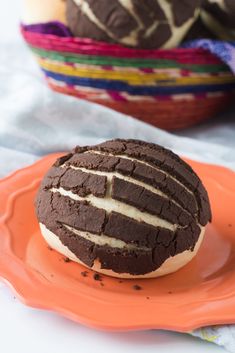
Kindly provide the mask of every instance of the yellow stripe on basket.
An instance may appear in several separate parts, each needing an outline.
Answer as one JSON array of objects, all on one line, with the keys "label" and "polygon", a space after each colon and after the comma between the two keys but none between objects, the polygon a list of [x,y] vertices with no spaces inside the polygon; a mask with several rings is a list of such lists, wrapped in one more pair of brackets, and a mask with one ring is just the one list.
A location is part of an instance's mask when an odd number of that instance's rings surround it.
[{"label": "yellow stripe on basket", "polygon": [[62,64],[58,62],[50,61],[46,59],[38,58],[39,65],[44,69],[48,71],[65,75],[79,77],[83,78],[100,79],[114,80],[127,82],[132,85],[151,85],[155,86],[157,82],[158,86],[165,85],[163,86],[179,85],[214,84],[228,83],[231,82],[235,82],[235,77],[226,75],[222,76],[215,76],[209,75],[205,77],[205,73],[202,77],[199,75],[196,77],[187,76],[187,77],[174,78],[167,75],[157,73],[133,72],[127,72],[122,71],[99,69],[91,69],[79,67],[74,67],[70,65]]}]

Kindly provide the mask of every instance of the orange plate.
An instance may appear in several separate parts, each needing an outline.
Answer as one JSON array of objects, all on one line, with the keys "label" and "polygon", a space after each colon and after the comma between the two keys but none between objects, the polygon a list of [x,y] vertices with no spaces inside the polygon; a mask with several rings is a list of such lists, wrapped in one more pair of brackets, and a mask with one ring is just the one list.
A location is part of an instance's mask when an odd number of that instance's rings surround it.
[{"label": "orange plate", "polygon": [[[67,263],[60,254],[49,249],[40,234],[38,225],[34,212],[34,198],[42,177],[52,163],[60,155],[54,154],[46,157],[30,167],[18,171],[9,177],[0,181],[0,277],[12,286],[20,298],[27,304],[35,307],[53,310],[69,318],[93,327],[109,330],[124,330],[160,328],[185,332],[206,325],[229,323],[235,323],[235,231],[234,216],[235,190],[235,173],[220,167],[189,161],[192,166],[202,179],[209,193],[213,211],[213,224],[208,226],[203,244],[196,258],[188,265],[176,273],[159,279],[135,280],[120,280],[103,276],[102,282],[94,280],[92,271],[88,271],[88,276],[84,277],[80,274],[84,269],[81,265],[71,262]],[[134,284],[139,284],[142,289],[137,291],[132,288]]]}]

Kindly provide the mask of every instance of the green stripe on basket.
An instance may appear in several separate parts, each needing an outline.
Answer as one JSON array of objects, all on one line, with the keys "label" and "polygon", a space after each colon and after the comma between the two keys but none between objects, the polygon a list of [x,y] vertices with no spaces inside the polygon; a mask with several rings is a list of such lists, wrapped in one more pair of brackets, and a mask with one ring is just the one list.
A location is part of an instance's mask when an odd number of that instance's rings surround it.
[{"label": "green stripe on basket", "polygon": [[98,56],[77,55],[69,53],[65,53],[61,54],[58,52],[52,51],[48,51],[40,49],[30,46],[31,50],[36,54],[43,58],[53,59],[62,62],[66,62],[91,65],[102,65],[126,67],[149,68],[172,68],[187,69],[193,72],[209,73],[218,72],[230,72],[229,68],[225,64],[220,65],[214,64],[216,65],[189,65],[181,64],[172,60],[163,60],[165,59],[157,60],[152,60],[146,59],[142,60],[130,59],[122,59],[120,60],[112,57]]}]

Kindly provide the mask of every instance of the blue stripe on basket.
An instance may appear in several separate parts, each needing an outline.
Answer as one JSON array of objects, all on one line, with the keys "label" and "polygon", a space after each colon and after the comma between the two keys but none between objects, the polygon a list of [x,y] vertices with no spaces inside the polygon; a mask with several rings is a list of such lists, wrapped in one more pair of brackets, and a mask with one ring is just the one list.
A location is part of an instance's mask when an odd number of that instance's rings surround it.
[{"label": "blue stripe on basket", "polygon": [[69,85],[73,85],[96,88],[108,90],[112,90],[121,91],[127,92],[132,95],[167,95],[189,93],[203,93],[210,92],[225,91],[235,89],[235,82],[233,83],[214,85],[207,85],[185,86],[167,86],[162,87],[156,86],[132,86],[126,83],[118,81],[112,80],[107,80],[86,78],[82,78],[64,75],[55,73],[42,69],[46,76],[54,79],[60,81],[64,82]]}]

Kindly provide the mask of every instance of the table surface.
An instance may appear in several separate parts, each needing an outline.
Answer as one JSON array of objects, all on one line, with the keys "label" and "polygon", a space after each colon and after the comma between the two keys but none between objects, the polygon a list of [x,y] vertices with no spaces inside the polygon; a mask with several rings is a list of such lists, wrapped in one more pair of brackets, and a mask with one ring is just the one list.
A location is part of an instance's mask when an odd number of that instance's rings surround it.
[{"label": "table surface", "polygon": [[[199,340],[188,335],[167,332],[165,331],[149,331],[122,333],[113,333],[101,332],[87,328],[63,318],[53,313],[31,308],[25,306],[16,298],[11,290],[4,284],[0,282],[0,326],[1,338],[0,345],[5,353],[15,353],[17,350],[25,353],[50,351],[60,353],[65,351],[73,352],[77,351],[82,352],[90,352],[94,349],[96,353],[109,351],[113,353],[118,352],[122,350],[129,353],[134,352],[136,353],[141,352],[182,353],[187,352],[194,353],[225,352],[225,350],[214,345]],[[0,33],[5,30],[4,40],[16,39],[20,40],[18,32],[18,26],[20,10],[20,4],[19,0],[12,0],[8,2],[1,3],[1,10]],[[199,139],[202,133],[195,129],[195,133]],[[188,135],[192,136],[192,132],[190,129]],[[187,132],[182,132],[183,135],[187,135]],[[6,34],[6,27],[8,30]]]}]

